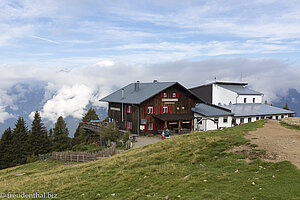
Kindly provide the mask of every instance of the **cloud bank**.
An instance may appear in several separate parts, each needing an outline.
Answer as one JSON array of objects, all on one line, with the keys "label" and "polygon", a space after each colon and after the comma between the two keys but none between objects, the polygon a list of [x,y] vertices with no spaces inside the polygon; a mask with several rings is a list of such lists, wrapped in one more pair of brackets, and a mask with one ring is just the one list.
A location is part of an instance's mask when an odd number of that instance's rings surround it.
[{"label": "cloud bank", "polygon": [[19,65],[0,65],[0,69],[3,73],[0,74],[0,123],[13,116],[5,108],[18,109],[15,105],[21,100],[23,89],[18,90],[19,94],[14,96],[7,94],[7,90],[19,83],[23,83],[42,82],[46,83],[45,92],[41,113],[43,118],[55,123],[59,116],[67,117],[72,116],[80,119],[87,109],[87,105],[91,104],[96,107],[106,106],[106,103],[101,103],[98,100],[119,88],[138,80],[142,82],[151,82],[155,79],[162,81],[177,81],[189,88],[214,81],[214,76],[219,81],[241,81],[241,73],[242,75],[242,81],[249,82],[249,86],[254,89],[263,92],[268,101],[276,100],[278,97],[285,96],[289,88],[300,88],[300,68],[292,65],[285,61],[264,58],[256,59],[247,59],[243,58],[229,59],[218,59],[216,58],[199,61],[189,61],[185,60],[147,65],[130,64],[104,59],[100,59],[95,64],[71,69],[57,68],[53,69],[40,66],[27,66],[23,65],[21,71]]}]

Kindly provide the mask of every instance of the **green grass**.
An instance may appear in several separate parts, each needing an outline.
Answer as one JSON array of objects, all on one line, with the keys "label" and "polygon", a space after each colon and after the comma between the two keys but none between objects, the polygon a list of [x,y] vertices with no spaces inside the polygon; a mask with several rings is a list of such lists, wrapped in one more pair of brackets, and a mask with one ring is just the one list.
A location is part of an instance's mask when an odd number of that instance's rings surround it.
[{"label": "green grass", "polygon": [[[265,121],[259,121],[254,123],[250,123],[220,131],[211,131],[204,133],[193,133],[171,138],[157,143],[130,150],[121,154],[94,162],[69,165],[57,162],[37,162],[0,171],[0,192],[8,192],[15,193],[50,192],[58,195],[58,199],[166,199],[166,195],[171,199],[274,199],[300,199],[300,171],[289,162],[271,163],[263,162],[258,158],[249,163],[244,162],[247,155],[223,152],[234,146],[250,142],[243,137],[244,133],[263,126]],[[20,173],[27,173],[22,176],[14,176]]]},{"label": "green grass", "polygon": [[291,124],[287,123],[283,121],[280,121],[281,126],[283,126],[283,127],[295,130],[300,130],[300,126],[299,125]]},{"label": "green grass", "polygon": [[100,151],[105,149],[108,147],[103,147],[92,144],[78,144],[80,145],[75,145],[72,149],[72,151],[77,152],[87,152],[91,153]]}]

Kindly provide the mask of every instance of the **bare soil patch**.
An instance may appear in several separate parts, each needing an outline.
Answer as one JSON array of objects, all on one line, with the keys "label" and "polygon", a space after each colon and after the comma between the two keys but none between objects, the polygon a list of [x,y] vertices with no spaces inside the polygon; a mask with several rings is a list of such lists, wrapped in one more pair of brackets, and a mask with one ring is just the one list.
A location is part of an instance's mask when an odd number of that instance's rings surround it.
[{"label": "bare soil patch", "polygon": [[287,160],[291,162],[295,165],[300,169],[300,131],[296,130],[288,129],[280,125],[279,121],[273,120],[268,120],[262,129],[261,127],[255,131],[249,132],[244,136],[250,140],[252,144],[258,145],[257,149],[262,149],[266,150],[265,155],[260,157],[264,160],[267,161],[275,162]]},{"label": "bare soil patch", "polygon": [[300,117],[288,117],[290,118],[286,118],[282,119],[282,121],[288,124],[293,125],[300,126]]}]

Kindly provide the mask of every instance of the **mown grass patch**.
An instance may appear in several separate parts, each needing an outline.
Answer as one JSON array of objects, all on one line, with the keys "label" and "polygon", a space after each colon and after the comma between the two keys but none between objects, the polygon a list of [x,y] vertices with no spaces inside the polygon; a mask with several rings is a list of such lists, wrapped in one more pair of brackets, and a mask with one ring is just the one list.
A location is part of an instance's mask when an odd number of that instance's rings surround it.
[{"label": "mown grass patch", "polygon": [[[149,145],[130,150],[112,157],[89,163],[81,163],[74,165],[61,165],[51,162],[39,162],[0,171],[0,192],[49,192],[58,194],[58,199],[167,199],[214,199],[300,199],[300,171],[289,162],[271,163],[263,162],[258,158],[247,164],[243,159],[248,156],[246,155],[226,152],[234,146],[245,145],[250,141],[243,137],[244,133],[262,127],[265,121],[254,122],[235,127],[222,130],[188,134],[172,138]],[[17,173],[26,173],[32,172],[29,176],[13,176]]]}]

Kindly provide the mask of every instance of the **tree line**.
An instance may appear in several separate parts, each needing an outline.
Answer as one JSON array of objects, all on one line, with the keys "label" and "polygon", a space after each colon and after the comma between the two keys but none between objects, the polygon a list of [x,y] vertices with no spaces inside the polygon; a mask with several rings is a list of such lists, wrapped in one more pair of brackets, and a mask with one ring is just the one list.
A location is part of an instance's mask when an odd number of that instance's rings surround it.
[{"label": "tree line", "polygon": [[[63,151],[75,149],[78,150],[78,146],[89,144],[100,138],[98,134],[92,131],[83,129],[83,122],[100,119],[93,108],[90,108],[87,113],[83,116],[82,121],[79,123],[73,138],[69,138],[69,131],[65,122],[62,116],[59,117],[53,128],[47,130],[38,111],[35,112],[34,118],[31,124],[31,128],[29,130],[23,118],[19,117],[13,129],[9,128],[5,130],[0,139],[0,169],[2,169],[10,167],[35,161],[38,159],[38,154],[44,154],[56,151]],[[104,141],[117,141],[121,138],[114,123],[110,123],[101,136]],[[129,135],[125,133],[126,137],[124,140],[127,140]]]}]

